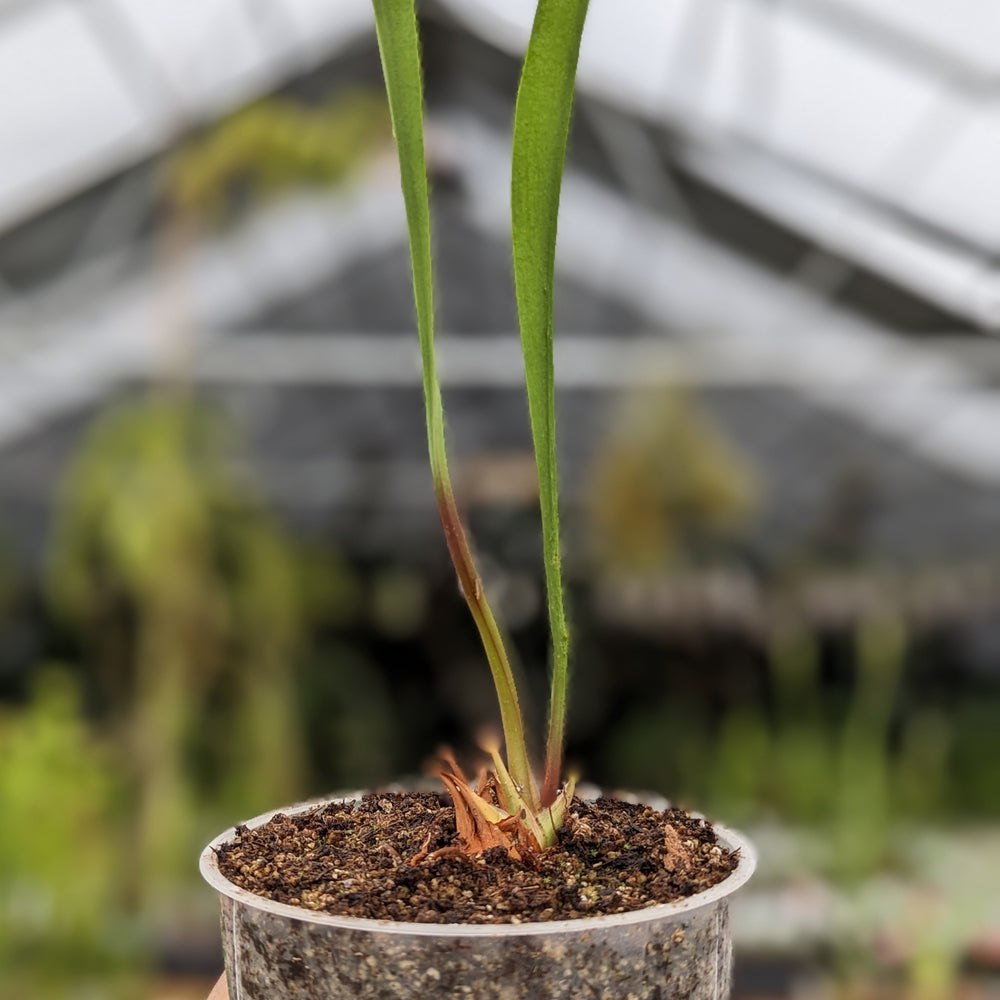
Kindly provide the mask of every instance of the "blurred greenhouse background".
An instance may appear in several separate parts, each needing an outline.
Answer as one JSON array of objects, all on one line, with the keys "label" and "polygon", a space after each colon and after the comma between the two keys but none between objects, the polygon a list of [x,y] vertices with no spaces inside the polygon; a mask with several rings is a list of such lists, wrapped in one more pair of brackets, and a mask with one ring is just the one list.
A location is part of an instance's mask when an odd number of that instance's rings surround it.
[{"label": "blurred greenhouse background", "polygon": [[[566,560],[575,626],[569,757],[591,783],[651,790],[748,830],[763,854],[759,878],[734,908],[739,997],[893,996],[931,1000],[1000,996],[1000,196],[1000,7],[982,0],[592,0],[561,213],[556,325]],[[234,821],[310,795],[416,777],[442,742],[474,754],[476,733],[495,719],[492,688],[443,546],[428,474],[404,222],[368,0],[0,0],[0,495],[0,998],[202,998],[221,965],[215,901],[194,870],[200,846]],[[535,710],[544,701],[546,645],[537,504],[511,287],[506,168],[514,87],[533,7],[529,0],[430,0],[422,5],[445,399],[457,483],[488,585],[517,649]]]}]

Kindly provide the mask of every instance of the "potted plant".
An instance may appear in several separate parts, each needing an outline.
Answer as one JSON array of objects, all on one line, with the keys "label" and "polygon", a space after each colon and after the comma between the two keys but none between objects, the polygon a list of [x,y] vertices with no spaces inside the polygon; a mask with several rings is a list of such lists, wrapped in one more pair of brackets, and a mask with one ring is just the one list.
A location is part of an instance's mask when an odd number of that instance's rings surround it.
[{"label": "potted plant", "polygon": [[432,474],[447,545],[479,633],[498,693],[504,744],[485,745],[493,766],[471,782],[450,756],[438,771],[451,803],[434,793],[358,795],[262,816],[217,837],[202,855],[202,873],[221,895],[225,953],[231,1000],[427,997],[720,998],[728,994],[731,957],[726,898],[751,875],[753,852],[738,835],[683,813],[619,799],[581,802],[561,772],[568,672],[568,638],[561,580],[556,472],[552,316],[556,221],[578,53],[588,0],[539,0],[517,95],[512,156],[512,222],[515,282],[540,495],[544,561],[553,649],[548,731],[540,781],[530,762],[513,673],[459,517],[448,472],[441,396],[435,367],[428,189],[424,156],[422,80],[414,0],[374,0],[376,24],[406,203]]}]

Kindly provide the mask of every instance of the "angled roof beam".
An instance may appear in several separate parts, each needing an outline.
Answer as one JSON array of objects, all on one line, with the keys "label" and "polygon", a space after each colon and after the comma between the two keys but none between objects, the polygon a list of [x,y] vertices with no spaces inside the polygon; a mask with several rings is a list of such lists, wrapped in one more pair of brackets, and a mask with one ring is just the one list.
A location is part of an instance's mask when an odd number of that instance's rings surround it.
[{"label": "angled roof beam", "polygon": [[91,35],[102,50],[130,98],[137,94],[145,112],[163,115],[165,111],[170,117],[182,118],[187,112],[184,99],[170,79],[166,69],[127,18],[117,3],[106,0],[98,4],[95,0],[77,0],[75,6],[85,20]]},{"label": "angled roof beam", "polygon": [[832,0],[749,0],[747,1],[774,8],[780,6],[783,13],[812,19],[872,50],[883,57],[887,57],[924,73],[930,71],[943,78],[950,85],[982,99],[993,97],[1000,91],[1000,74],[983,70],[950,54],[938,46],[928,43],[911,33],[899,30],[874,17]]},{"label": "angled roof beam", "polygon": [[38,12],[41,8],[47,6],[52,0],[3,0],[0,4],[0,30],[5,22],[12,21],[19,17],[27,15],[32,16]]}]

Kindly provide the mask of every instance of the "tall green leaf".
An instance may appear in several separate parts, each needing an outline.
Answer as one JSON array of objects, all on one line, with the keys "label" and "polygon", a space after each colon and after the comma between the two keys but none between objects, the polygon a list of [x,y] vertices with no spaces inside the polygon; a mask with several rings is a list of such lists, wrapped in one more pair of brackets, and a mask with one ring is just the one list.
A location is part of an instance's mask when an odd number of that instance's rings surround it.
[{"label": "tall green leaf", "polygon": [[377,35],[395,139],[397,144],[408,227],[423,376],[423,387],[431,468],[437,501],[448,548],[487,655],[499,701],[510,773],[533,806],[538,795],[525,744],[523,723],[512,671],[495,618],[488,604],[456,506],[447,463],[443,411],[435,358],[432,264],[428,190],[423,139],[423,84],[414,0],[373,0]]},{"label": "tall green leaf", "polygon": [[515,283],[531,423],[539,483],[545,570],[553,653],[548,732],[542,801],[546,806],[555,800],[561,770],[567,696],[569,635],[565,617],[560,548],[556,451],[553,349],[553,291],[557,217],[580,42],[589,0],[539,0],[517,95],[512,154],[512,228]]}]

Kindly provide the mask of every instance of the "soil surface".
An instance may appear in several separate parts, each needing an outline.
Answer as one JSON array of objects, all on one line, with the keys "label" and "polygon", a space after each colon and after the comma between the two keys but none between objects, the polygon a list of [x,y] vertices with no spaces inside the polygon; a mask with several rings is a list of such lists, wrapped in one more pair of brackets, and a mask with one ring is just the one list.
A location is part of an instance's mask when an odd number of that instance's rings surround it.
[{"label": "soil surface", "polygon": [[[575,800],[558,845],[532,857],[529,862],[513,861],[500,847],[471,858],[449,849],[458,845],[453,809],[447,798],[432,792],[369,794],[354,803],[331,803],[295,816],[278,814],[260,828],[237,827],[235,839],[218,850],[219,869],[230,881],[255,894],[280,902],[332,914],[410,922],[496,924],[571,919],[630,911],[683,898],[717,884],[735,869],[739,856],[719,846],[711,825],[679,809],[657,810],[605,797],[592,801]],[[413,865],[407,861],[428,850],[431,854]]]}]

